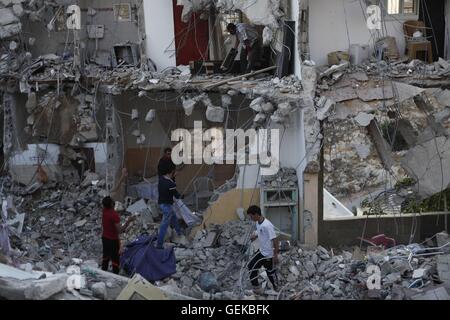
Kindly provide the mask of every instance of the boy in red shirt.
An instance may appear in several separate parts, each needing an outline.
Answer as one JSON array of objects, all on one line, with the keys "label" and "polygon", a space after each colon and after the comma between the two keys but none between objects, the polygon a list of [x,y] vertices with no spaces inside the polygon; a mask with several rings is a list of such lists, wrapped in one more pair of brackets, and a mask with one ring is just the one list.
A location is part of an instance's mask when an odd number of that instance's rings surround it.
[{"label": "boy in red shirt", "polygon": [[[102,200],[103,207],[102,222],[102,237],[103,251],[102,270],[107,271],[109,266],[109,262],[111,261],[113,269],[113,273],[118,274],[120,270],[120,242],[119,235],[127,229],[130,223],[136,219],[136,216],[130,216],[126,221],[124,225],[120,226],[120,215],[114,210],[115,202],[109,195]],[[125,179],[127,175],[126,169],[122,169],[122,175],[117,185],[110,194],[115,195]]]}]

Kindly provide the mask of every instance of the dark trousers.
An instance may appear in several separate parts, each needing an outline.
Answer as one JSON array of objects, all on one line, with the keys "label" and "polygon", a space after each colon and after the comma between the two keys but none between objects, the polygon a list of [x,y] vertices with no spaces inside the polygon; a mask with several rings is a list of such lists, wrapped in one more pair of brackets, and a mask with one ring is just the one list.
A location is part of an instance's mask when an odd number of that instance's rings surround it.
[{"label": "dark trousers", "polygon": [[104,238],[102,238],[103,250],[102,270],[107,271],[108,271],[109,263],[111,260],[113,271],[113,273],[118,274],[120,269],[120,257],[119,253],[120,247],[120,241],[118,240],[112,240]]},{"label": "dark trousers", "polygon": [[247,52],[245,45],[241,48],[240,58],[241,68],[241,72],[246,73],[250,73],[250,72],[255,70],[255,67],[260,58],[261,52],[261,47],[260,40],[256,40],[254,43],[250,52]]},{"label": "dark trousers", "polygon": [[258,275],[258,271],[263,265],[266,270],[269,279],[275,291],[277,289],[276,280],[276,270],[274,269],[273,262],[272,258],[267,258],[262,255],[258,250],[250,261],[248,265],[248,269],[250,270],[250,278],[252,285],[256,287],[259,286]]}]

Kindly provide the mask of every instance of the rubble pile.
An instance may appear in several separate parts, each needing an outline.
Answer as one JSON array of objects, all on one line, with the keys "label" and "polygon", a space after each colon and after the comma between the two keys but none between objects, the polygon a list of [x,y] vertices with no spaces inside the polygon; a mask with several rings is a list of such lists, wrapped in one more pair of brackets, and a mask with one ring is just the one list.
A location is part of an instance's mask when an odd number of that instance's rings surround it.
[{"label": "rubble pile", "polygon": [[[72,264],[72,258],[99,261],[102,253],[101,233],[102,223],[102,212],[101,201],[107,194],[105,188],[105,181],[92,173],[88,173],[81,184],[64,185],[55,183],[41,186],[30,192],[20,186],[12,184],[7,180],[4,184],[3,193],[13,197],[17,212],[25,213],[24,225],[21,234],[11,237],[12,256],[16,264],[31,263],[36,270],[56,272],[62,268],[67,267]],[[135,239],[138,235],[152,232],[156,226],[152,224],[148,225],[140,224],[137,219],[129,228],[126,233],[122,235],[122,240],[126,243]]]},{"label": "rubble pile", "polygon": [[[357,247],[340,250],[299,246],[286,240],[281,241],[279,263],[277,267],[279,291],[272,291],[265,272],[261,272],[260,279],[265,290],[264,295],[255,295],[252,291],[246,264],[257,249],[257,241],[252,243],[249,237],[255,228],[251,221],[233,221],[220,225],[210,225],[206,230],[198,230],[191,241],[167,233],[173,244],[177,263],[177,272],[169,278],[155,284],[173,293],[197,299],[348,299],[418,299],[428,294],[444,294],[449,287],[450,240],[446,233],[436,234],[436,244],[429,240],[427,246],[415,244],[387,249],[377,246],[370,246],[363,252]],[[32,278],[20,283],[27,286],[26,299],[115,299],[127,282],[124,277],[110,278],[97,269],[101,250],[101,198],[106,194],[102,180],[90,173],[78,187],[72,185],[63,189],[61,185],[42,186],[34,189],[25,189],[11,183],[9,179],[3,179],[3,193],[9,195],[9,202],[14,198],[14,205],[8,204],[7,210],[27,213],[23,229],[19,236],[11,235],[11,259],[3,257],[0,262],[15,266]],[[122,238],[124,243],[134,240],[138,235],[155,232],[158,224],[137,220]],[[80,288],[71,291],[61,285],[78,267],[84,280]],[[370,285],[373,274],[369,266],[378,266],[380,289],[373,289]],[[15,287],[20,286],[15,281],[0,284]],[[286,177],[293,176],[293,172],[284,170],[281,174]],[[1,265],[0,273],[10,266]],[[46,288],[36,292],[36,286]],[[44,273],[47,280],[41,279]],[[276,179],[269,180],[271,185]]]},{"label": "rubble pile", "polygon": [[20,0],[16,1],[0,1],[0,39],[10,38],[11,37],[19,34],[22,29],[22,25],[20,19],[25,13],[22,3],[26,3],[26,0]]},{"label": "rubble pile", "polygon": [[[376,246],[369,246],[366,251],[362,251],[357,247],[339,251],[326,249],[320,246],[314,249],[295,245],[285,241],[282,242],[278,270],[279,292],[272,291],[265,272],[261,273],[260,280],[266,289],[264,295],[256,296],[252,293],[248,272],[245,266],[255,249],[254,244],[250,245],[249,234],[253,229],[252,223],[236,221],[220,225],[211,225],[207,230],[199,231],[191,244],[184,248],[178,247],[174,249],[177,259],[177,273],[168,281],[159,284],[165,284],[178,293],[200,299],[301,299],[305,300],[316,299],[332,300],[337,299],[414,299],[429,291],[444,286],[450,290],[447,267],[449,255],[436,255],[436,249],[416,244],[400,246],[385,250]],[[369,266],[378,266],[380,289],[374,289],[368,285],[372,280]],[[444,234],[439,237],[438,245],[442,246],[449,242],[448,235]],[[424,251],[431,254],[423,256]]]},{"label": "rubble pile", "polygon": [[262,185],[267,188],[280,188],[295,187],[297,184],[297,179],[298,181],[297,175],[295,169],[289,168],[281,168],[278,173],[274,176],[263,176],[263,178]]}]

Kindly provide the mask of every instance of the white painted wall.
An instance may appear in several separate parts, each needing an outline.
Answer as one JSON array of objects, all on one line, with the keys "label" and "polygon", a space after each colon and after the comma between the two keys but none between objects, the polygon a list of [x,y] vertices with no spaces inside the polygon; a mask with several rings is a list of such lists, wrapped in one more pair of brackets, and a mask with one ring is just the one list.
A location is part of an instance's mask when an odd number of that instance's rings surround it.
[{"label": "white painted wall", "polygon": [[175,43],[174,38],[175,34],[173,10],[173,4],[171,0],[153,0],[149,1],[143,1],[144,7],[147,55],[156,65],[158,70],[162,70],[168,67],[176,66],[175,47]]},{"label": "white painted wall", "polygon": [[[273,129],[280,129],[280,148],[279,152],[280,160],[280,167],[292,168],[296,168],[299,181],[300,194],[302,194],[303,188],[303,172],[306,165],[305,152],[305,144],[303,118],[303,112],[299,109],[292,117],[288,127],[284,130],[282,126],[274,126]],[[249,166],[246,166],[245,171],[242,165],[238,179],[237,188],[252,189],[260,186],[255,182],[259,181],[258,172],[259,174],[259,165],[253,165]]]},{"label": "white painted wall", "polygon": [[[35,165],[41,161],[43,165],[55,165],[58,163],[58,159],[60,152],[60,148],[58,145],[50,144],[28,144],[27,149],[21,152],[17,152],[15,155],[10,158],[10,165],[14,166]],[[38,158],[38,155],[42,155],[46,154],[44,159]],[[47,152],[38,152],[39,149]]]},{"label": "white painted wall", "polygon": [[245,165],[247,166],[242,165],[240,168],[239,175],[236,188],[239,189],[250,189],[259,188],[259,182],[260,180],[258,175],[259,171],[259,166],[257,165]]},{"label": "white painted wall", "polygon": [[[315,0],[309,2],[310,9],[309,16],[309,23],[311,58],[319,65],[327,64],[327,54],[331,52],[340,50],[345,51],[349,49],[349,37],[350,39],[350,44],[368,44],[373,45],[373,39],[367,27],[365,16],[362,14],[365,13],[365,5],[363,4],[364,12],[359,4],[365,2],[357,0]],[[395,37],[401,54],[404,54],[405,46],[405,42],[403,32],[403,22],[415,17],[400,17],[396,16],[397,21],[390,17],[386,18],[387,35]],[[347,34],[347,29],[346,25],[348,25],[348,37]]]}]

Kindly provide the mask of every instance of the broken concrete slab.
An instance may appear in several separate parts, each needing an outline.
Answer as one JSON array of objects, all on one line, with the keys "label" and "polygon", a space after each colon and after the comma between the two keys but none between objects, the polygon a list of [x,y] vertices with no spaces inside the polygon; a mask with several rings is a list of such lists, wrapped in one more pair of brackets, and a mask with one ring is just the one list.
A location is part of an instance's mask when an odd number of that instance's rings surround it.
[{"label": "broken concrete slab", "polygon": [[4,8],[0,9],[0,24],[1,26],[5,26],[16,23],[19,23],[20,21],[18,18],[10,8]]},{"label": "broken concrete slab", "polygon": [[420,144],[411,149],[402,157],[401,162],[402,167],[407,171],[410,176],[417,181],[416,190],[422,197],[429,197],[448,188],[450,184],[450,171],[444,169],[450,167],[450,140],[445,137],[436,137],[436,138]]},{"label": "broken concrete slab", "polygon": [[329,98],[322,96],[317,104],[318,109],[317,110],[317,116],[318,120],[322,121],[327,118],[330,111],[335,105],[335,101]]},{"label": "broken concrete slab", "polygon": [[323,95],[332,99],[336,102],[341,102],[358,98],[358,96],[354,88],[353,88],[349,86],[348,87],[340,88],[332,91],[324,92]]},{"label": "broken concrete slab", "polygon": [[437,271],[439,275],[440,280],[444,282],[450,281],[450,255],[441,255],[437,257]]},{"label": "broken concrete slab", "polygon": [[18,280],[37,279],[41,276],[40,275],[35,273],[27,272],[24,271],[5,264],[0,264],[0,278],[10,278]]},{"label": "broken concrete slab", "polygon": [[148,209],[148,206],[145,200],[143,199],[140,200],[127,207],[127,212],[132,213],[132,214],[141,212]]},{"label": "broken concrete slab", "polygon": [[145,121],[149,123],[153,122],[156,117],[156,110],[152,109],[150,109],[147,114],[145,118]]},{"label": "broken concrete slab", "polygon": [[412,300],[445,300],[450,300],[450,297],[445,287],[441,287],[437,288],[428,290],[425,292],[411,297]]},{"label": "broken concrete slab", "polygon": [[450,107],[450,90],[441,90],[435,94],[436,99],[440,105],[448,107]]},{"label": "broken concrete slab", "polygon": [[195,99],[193,99],[186,97],[183,96],[181,99],[182,101],[182,105],[186,116],[191,116],[193,112],[195,106],[197,102]]},{"label": "broken concrete slab", "polygon": [[207,120],[212,122],[221,123],[224,121],[225,113],[225,109],[224,109],[221,107],[208,106],[206,112],[206,116]]},{"label": "broken concrete slab", "polygon": [[28,279],[21,280],[10,278],[0,278],[0,296],[9,300],[45,300],[66,289],[68,277],[66,274],[56,274],[43,279],[34,280]]},{"label": "broken concrete slab", "polygon": [[367,102],[377,100],[385,100],[392,99],[394,96],[392,86],[382,86],[384,87],[366,88],[358,88],[356,91],[358,98],[365,102]]},{"label": "broken concrete slab", "polygon": [[344,62],[338,65],[334,65],[329,68],[323,72],[319,75],[319,79],[330,76],[331,75],[335,73],[343,71],[347,69],[350,65],[350,63],[348,62]]},{"label": "broken concrete slab", "polygon": [[103,282],[99,282],[92,285],[91,290],[93,294],[93,296],[99,299],[103,300],[107,300],[107,291],[106,284]]},{"label": "broken concrete slab", "polygon": [[383,163],[384,167],[388,170],[393,166],[394,162],[392,155],[390,146],[388,145],[381,132],[377,120],[373,119],[370,123],[368,127],[369,134],[373,140],[377,151]]},{"label": "broken concrete slab", "polygon": [[436,239],[438,247],[443,247],[441,250],[446,253],[449,254],[450,254],[450,239],[449,235],[445,232],[441,232],[436,234]]},{"label": "broken concrete slab", "polygon": [[369,114],[362,112],[363,113],[359,113],[354,119],[358,124],[359,126],[366,127],[375,119],[375,116],[373,114]]},{"label": "broken concrete slab", "polygon": [[369,79],[366,73],[364,72],[354,72],[349,75],[350,78],[358,81],[365,82],[369,80]]},{"label": "broken concrete slab", "polygon": [[425,91],[425,89],[415,86],[400,82],[394,82],[393,80],[392,85],[395,95],[395,100],[394,98],[392,102],[388,102],[387,101],[386,106],[390,106],[399,103],[401,103],[407,100],[415,97],[421,94]]},{"label": "broken concrete slab", "polygon": [[405,119],[399,119],[397,123],[398,130],[410,148],[414,147],[417,143],[418,135],[416,131],[413,127],[410,122]]}]

